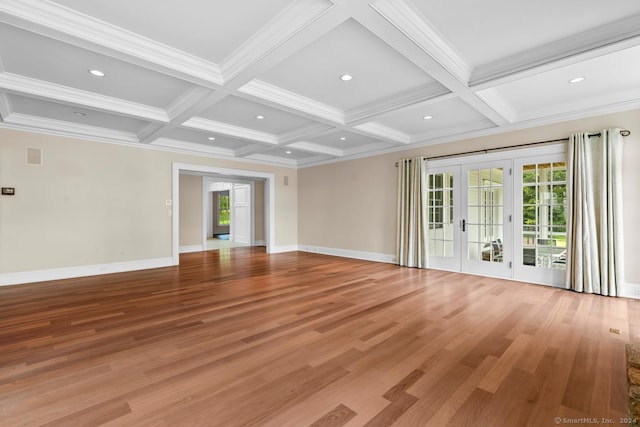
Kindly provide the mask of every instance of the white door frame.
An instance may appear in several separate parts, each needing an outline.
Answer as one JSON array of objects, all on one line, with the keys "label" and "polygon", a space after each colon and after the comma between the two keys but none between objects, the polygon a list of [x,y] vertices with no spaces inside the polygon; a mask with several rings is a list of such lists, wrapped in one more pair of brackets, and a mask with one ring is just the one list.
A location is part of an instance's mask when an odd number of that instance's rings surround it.
[{"label": "white door frame", "polygon": [[235,178],[256,179],[261,179],[265,180],[265,238],[266,252],[271,253],[276,252],[275,243],[275,174],[263,172],[201,165],[176,162],[172,162],[172,265],[179,265],[179,201],[180,197],[179,184],[180,172],[222,175],[227,176],[231,179]]}]

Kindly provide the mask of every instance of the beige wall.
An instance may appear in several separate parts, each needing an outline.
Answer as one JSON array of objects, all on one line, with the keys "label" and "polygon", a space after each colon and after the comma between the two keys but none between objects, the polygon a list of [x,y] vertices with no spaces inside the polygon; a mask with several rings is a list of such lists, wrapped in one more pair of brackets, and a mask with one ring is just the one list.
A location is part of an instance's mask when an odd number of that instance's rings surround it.
[{"label": "beige wall", "polygon": [[634,262],[634,256],[640,252],[640,228],[637,214],[640,210],[640,198],[638,189],[640,175],[640,110],[573,121],[508,133],[459,141],[454,143],[430,146],[362,159],[301,169],[298,176],[300,190],[298,204],[299,226],[299,244],[306,245],[390,255],[395,253],[396,201],[396,161],[403,157],[419,155],[433,156],[561,138],[580,131],[597,131],[604,128],[617,127],[628,129],[633,133],[625,138],[624,175],[624,213],[626,268],[626,282],[640,284],[640,263]]},{"label": "beige wall", "polygon": [[185,246],[202,245],[203,231],[202,226],[203,202],[202,177],[198,176],[180,174],[179,179],[180,198],[179,203],[179,229],[179,246]]},{"label": "beige wall", "polygon": [[[286,247],[297,244],[297,171],[289,168],[260,165],[246,162],[230,161],[184,154],[11,130],[0,129],[0,186],[16,187],[16,197],[0,197],[0,274],[7,273],[164,258],[172,255],[171,220],[165,200],[172,198],[172,162],[273,173],[275,177],[275,247]],[[40,167],[25,165],[25,147],[43,148],[44,165]],[[282,185],[284,175],[289,176],[289,186]]]},{"label": "beige wall", "polygon": [[[291,248],[298,244],[392,255],[395,251],[396,170],[394,163],[401,157],[423,154],[430,156],[566,137],[572,133],[585,130],[594,131],[608,127],[622,127],[632,131],[632,136],[625,138],[624,177],[624,220],[627,282],[640,284],[640,266],[633,258],[640,250],[640,227],[636,218],[640,208],[640,194],[637,190],[640,176],[640,110],[626,112],[468,140],[298,170],[103,143],[18,131],[0,129],[0,186],[16,187],[16,196],[0,196],[0,274],[171,257],[171,218],[164,202],[172,197],[171,171],[173,162],[273,173],[275,177],[275,247]],[[25,165],[25,147],[43,148],[44,165],[40,167]],[[260,241],[260,223],[256,222],[256,239]],[[258,188],[256,184],[256,207],[261,206]]]}]

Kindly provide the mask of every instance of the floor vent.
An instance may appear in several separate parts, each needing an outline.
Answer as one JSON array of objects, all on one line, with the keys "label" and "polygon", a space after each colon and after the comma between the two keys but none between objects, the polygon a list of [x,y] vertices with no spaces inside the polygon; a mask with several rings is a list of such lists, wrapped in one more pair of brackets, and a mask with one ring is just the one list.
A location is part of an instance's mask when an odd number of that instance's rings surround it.
[{"label": "floor vent", "polygon": [[40,148],[33,148],[27,147],[26,152],[26,165],[42,166],[42,149]]}]

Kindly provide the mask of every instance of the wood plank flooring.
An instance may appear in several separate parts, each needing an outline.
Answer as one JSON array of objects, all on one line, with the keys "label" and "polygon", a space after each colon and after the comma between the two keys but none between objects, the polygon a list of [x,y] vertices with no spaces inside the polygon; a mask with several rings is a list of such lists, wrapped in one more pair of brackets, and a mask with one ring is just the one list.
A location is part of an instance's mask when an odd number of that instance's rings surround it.
[{"label": "wood plank flooring", "polygon": [[[640,307],[638,301],[580,294],[553,288],[440,271],[403,268],[397,266],[304,253],[266,254],[258,247],[184,254],[178,267],[0,288],[0,426],[273,426],[523,426],[586,425],[585,417],[621,425],[627,411],[624,343],[640,341]],[[621,335],[610,333],[610,328],[620,329]]]}]

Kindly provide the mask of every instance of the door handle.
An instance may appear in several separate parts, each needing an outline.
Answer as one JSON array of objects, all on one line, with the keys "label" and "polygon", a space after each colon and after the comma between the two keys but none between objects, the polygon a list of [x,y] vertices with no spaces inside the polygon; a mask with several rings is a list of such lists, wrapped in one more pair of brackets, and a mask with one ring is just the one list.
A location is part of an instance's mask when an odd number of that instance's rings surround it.
[{"label": "door handle", "polygon": [[466,221],[467,220],[463,219],[461,221],[461,227],[463,232],[467,231],[466,230]]}]

